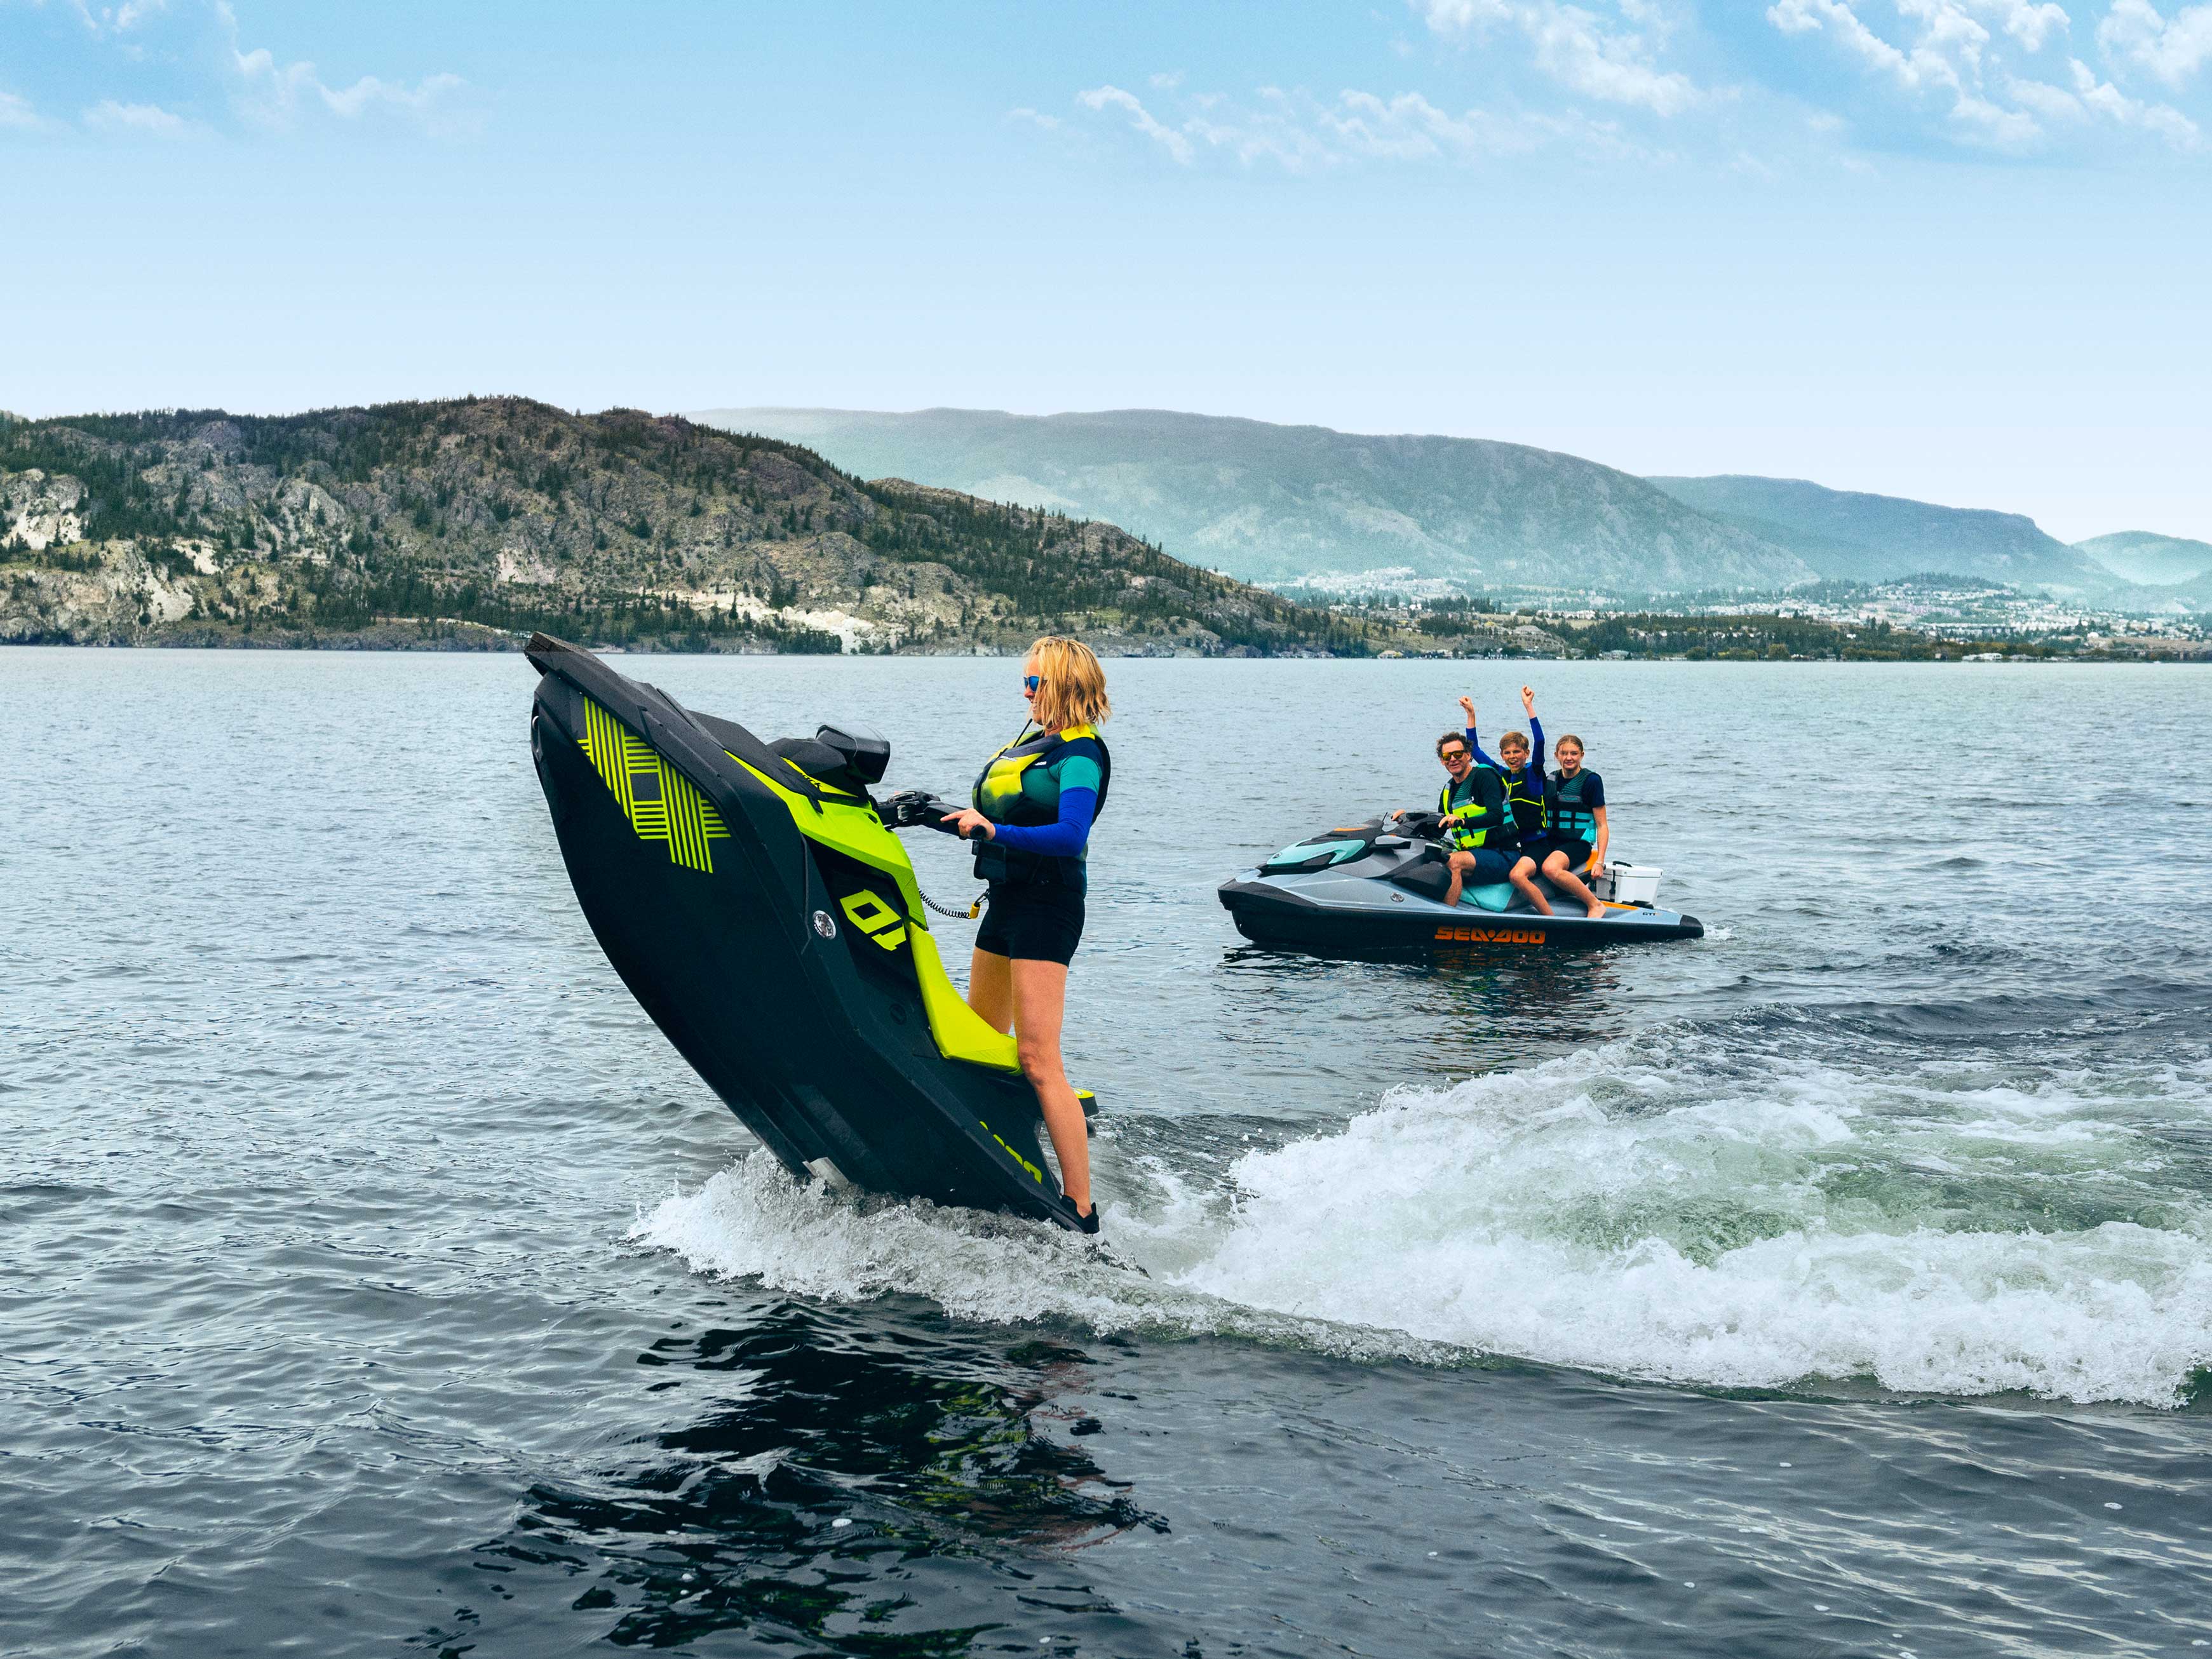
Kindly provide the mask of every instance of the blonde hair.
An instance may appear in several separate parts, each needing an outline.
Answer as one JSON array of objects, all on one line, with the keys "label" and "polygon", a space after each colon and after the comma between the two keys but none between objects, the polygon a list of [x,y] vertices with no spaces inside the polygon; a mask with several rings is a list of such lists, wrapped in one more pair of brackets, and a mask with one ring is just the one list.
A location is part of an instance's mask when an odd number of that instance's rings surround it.
[{"label": "blonde hair", "polygon": [[1526,750],[1531,748],[1530,741],[1527,734],[1518,730],[1512,730],[1505,732],[1498,738],[1498,747],[1501,753],[1509,746],[1515,747]]},{"label": "blonde hair", "polygon": [[1032,700],[1032,720],[1048,732],[1103,721],[1111,716],[1103,671],[1093,651],[1079,641],[1063,636],[1042,636],[1032,643],[1025,655],[1041,681]]}]

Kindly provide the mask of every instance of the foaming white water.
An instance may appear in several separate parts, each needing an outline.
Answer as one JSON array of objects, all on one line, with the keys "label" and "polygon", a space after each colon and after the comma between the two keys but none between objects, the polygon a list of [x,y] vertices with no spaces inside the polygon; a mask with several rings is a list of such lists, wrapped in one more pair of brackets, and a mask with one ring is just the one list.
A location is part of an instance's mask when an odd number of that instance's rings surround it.
[{"label": "foaming white water", "polygon": [[1896,1390],[1968,1395],[2004,1391],[2170,1405],[2212,1350],[2212,1201],[2161,1175],[2166,1158],[2140,1123],[2146,1110],[2205,1104],[2202,1077],[2165,1075],[2156,1091],[2075,1077],[1875,1079],[1827,1065],[1733,1054],[1709,1038],[1611,1045],[1528,1070],[1393,1097],[1337,1133],[1245,1156],[1232,1170],[1233,1192],[1194,1193],[1162,1169],[1119,1170],[1131,1200],[1105,1206],[1113,1247],[1152,1275],[1128,1273],[1077,1240],[1042,1228],[796,1187],[759,1156],[641,1219],[638,1242],[676,1250],[696,1267],[831,1298],[918,1291],[963,1317],[1018,1322],[1054,1316],[1109,1330],[1145,1324],[1311,1343],[1335,1352],[1439,1357],[1474,1350],[1711,1386],[1775,1387],[1808,1378],[1868,1378]]}]

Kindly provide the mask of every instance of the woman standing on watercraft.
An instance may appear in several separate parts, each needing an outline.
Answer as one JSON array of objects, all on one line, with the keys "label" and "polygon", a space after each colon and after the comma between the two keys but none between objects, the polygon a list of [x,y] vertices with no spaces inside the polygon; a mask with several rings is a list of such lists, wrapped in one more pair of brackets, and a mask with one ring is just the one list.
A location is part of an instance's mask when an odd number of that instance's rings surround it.
[{"label": "woman standing on watercraft", "polygon": [[947,817],[945,825],[975,841],[975,873],[988,883],[988,912],[975,938],[968,1000],[976,1012],[1000,1031],[1012,1031],[1022,1071],[1035,1089],[1060,1170],[1063,1189],[1090,1233],[1098,1230],[1090,1186],[1086,1128],[1079,1102],[1065,1078],[1060,1047],[1069,965],[1085,924],[1087,836],[1109,792],[1111,758],[1096,726],[1111,714],[1103,670],[1091,649],[1075,640],[1048,635],[1032,644],[1023,666],[1024,696],[1030,702],[1030,720],[1016,739],[996,753],[976,780],[969,807]]}]

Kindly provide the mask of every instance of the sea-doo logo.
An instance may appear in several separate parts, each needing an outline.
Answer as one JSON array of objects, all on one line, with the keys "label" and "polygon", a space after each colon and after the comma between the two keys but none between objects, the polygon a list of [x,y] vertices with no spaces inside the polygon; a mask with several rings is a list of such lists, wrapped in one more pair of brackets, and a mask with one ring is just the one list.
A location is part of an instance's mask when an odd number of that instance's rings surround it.
[{"label": "sea-doo logo", "polygon": [[1522,929],[1487,928],[1478,927],[1446,925],[1437,928],[1435,936],[1436,942],[1456,942],[1542,945],[1546,937],[1541,932]]},{"label": "sea-doo logo", "polygon": [[842,898],[840,906],[854,924],[886,951],[893,951],[906,939],[906,930],[900,915],[873,892],[865,890]]}]

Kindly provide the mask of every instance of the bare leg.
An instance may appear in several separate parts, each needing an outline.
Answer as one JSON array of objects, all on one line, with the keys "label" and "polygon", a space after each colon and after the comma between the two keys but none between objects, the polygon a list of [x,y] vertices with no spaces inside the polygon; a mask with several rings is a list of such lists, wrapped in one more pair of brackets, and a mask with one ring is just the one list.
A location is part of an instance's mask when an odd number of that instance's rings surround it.
[{"label": "bare leg", "polygon": [[1461,896],[1464,875],[1475,867],[1475,861],[1471,854],[1462,850],[1451,853],[1448,860],[1450,878],[1447,894],[1443,902],[1448,906],[1456,906]]},{"label": "bare leg", "polygon": [[1586,906],[1588,919],[1601,919],[1605,914],[1605,907],[1583,882],[1569,870],[1567,854],[1562,851],[1553,851],[1546,860],[1543,867],[1544,876]]},{"label": "bare leg", "polygon": [[967,997],[969,1006],[994,1029],[1004,1034],[1012,1030],[1016,1005],[1009,958],[976,949],[971,956],[970,981]]},{"label": "bare leg", "polygon": [[1079,1102],[1065,1078],[1060,1045],[1068,970],[1066,964],[1033,959],[1014,959],[1011,964],[1015,1032],[1020,1067],[1036,1091],[1059,1164],[1065,1193],[1081,1214],[1092,1208],[1088,1159],[1087,1131]]},{"label": "bare leg", "polygon": [[1536,866],[1534,860],[1524,855],[1517,859],[1510,874],[1509,880],[1531,903],[1539,914],[1548,915],[1553,914],[1549,904],[1534,884],[1534,875]]}]

